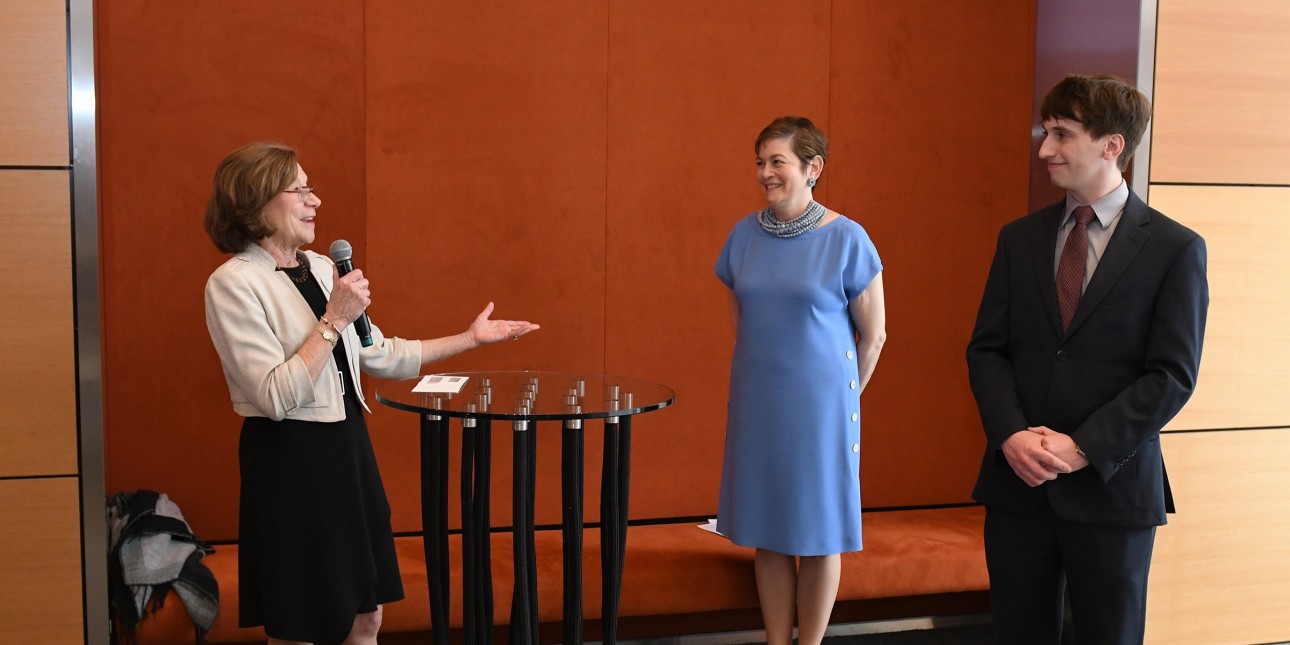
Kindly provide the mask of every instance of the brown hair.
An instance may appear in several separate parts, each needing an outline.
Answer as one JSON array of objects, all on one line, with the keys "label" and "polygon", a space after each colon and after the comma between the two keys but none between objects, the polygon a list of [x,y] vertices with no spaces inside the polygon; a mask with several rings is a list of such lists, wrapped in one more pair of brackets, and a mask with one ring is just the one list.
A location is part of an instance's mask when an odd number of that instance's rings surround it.
[{"label": "brown hair", "polygon": [[763,129],[756,139],[754,150],[759,153],[764,143],[770,139],[787,138],[793,151],[798,156],[804,170],[816,155],[827,161],[828,151],[828,142],[826,136],[807,117],[785,116],[776,119]]},{"label": "brown hair", "polygon": [[262,213],[267,204],[282,191],[287,189],[297,178],[297,154],[295,150],[282,144],[257,142],[240,147],[221,161],[216,170],[205,216],[205,229],[217,248],[226,253],[239,253],[256,241],[273,234],[274,230],[265,222]]},{"label": "brown hair", "polygon": [[1095,140],[1110,134],[1121,134],[1124,139],[1124,150],[1117,160],[1118,168],[1125,170],[1144,134],[1151,117],[1151,105],[1145,95],[1121,79],[1105,75],[1069,75],[1049,91],[1043,102],[1040,113],[1042,120],[1065,119],[1081,123]]}]

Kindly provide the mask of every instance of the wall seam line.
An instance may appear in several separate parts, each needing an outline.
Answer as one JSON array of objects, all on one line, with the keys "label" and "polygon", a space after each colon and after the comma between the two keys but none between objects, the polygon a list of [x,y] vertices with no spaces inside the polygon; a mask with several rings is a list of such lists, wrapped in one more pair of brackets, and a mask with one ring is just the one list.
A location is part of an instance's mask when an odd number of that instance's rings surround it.
[{"label": "wall seam line", "polygon": [[609,299],[610,261],[610,204],[609,200],[610,158],[610,120],[612,112],[610,108],[611,93],[610,88],[610,49],[611,13],[613,9],[613,2],[607,0],[604,38],[605,56],[604,60],[605,96],[605,114],[604,127],[605,147],[603,191],[604,235],[602,300],[602,373],[609,373]]},{"label": "wall seam line", "polygon": [[1170,187],[1212,187],[1235,188],[1290,188],[1290,184],[1233,183],[1215,182],[1182,182],[1160,181],[1153,181],[1149,184],[1153,186]]}]

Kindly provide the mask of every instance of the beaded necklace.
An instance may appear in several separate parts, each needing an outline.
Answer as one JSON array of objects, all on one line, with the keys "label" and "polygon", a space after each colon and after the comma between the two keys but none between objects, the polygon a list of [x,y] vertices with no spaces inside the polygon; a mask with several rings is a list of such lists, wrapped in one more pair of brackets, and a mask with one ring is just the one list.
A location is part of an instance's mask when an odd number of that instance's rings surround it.
[{"label": "beaded necklace", "polygon": [[300,284],[305,282],[309,279],[310,273],[310,267],[307,257],[302,253],[297,250],[296,257],[298,264],[296,267],[277,267],[276,270],[284,272],[295,283]]},{"label": "beaded necklace", "polygon": [[759,212],[759,222],[762,228],[773,235],[783,238],[791,238],[816,228],[824,217],[827,211],[822,205],[812,199],[801,216],[787,221],[779,221],[772,206]]}]

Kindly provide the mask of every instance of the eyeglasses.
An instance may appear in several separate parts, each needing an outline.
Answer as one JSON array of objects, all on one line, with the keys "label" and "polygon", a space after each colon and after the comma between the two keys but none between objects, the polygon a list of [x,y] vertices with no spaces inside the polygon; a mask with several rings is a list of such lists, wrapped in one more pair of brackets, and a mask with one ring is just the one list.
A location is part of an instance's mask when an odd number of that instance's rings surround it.
[{"label": "eyeglasses", "polygon": [[315,186],[301,186],[301,187],[285,190],[281,192],[288,193],[296,193],[301,202],[307,202],[310,195],[314,194],[315,190]]}]

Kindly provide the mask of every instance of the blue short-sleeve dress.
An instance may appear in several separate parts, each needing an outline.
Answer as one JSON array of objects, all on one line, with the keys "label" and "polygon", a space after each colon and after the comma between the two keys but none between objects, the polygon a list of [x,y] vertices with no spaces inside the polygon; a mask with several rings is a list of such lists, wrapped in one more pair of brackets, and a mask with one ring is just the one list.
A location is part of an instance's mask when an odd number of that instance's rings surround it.
[{"label": "blue short-sleeve dress", "polygon": [[827,555],[862,550],[859,478],[860,413],[855,334],[847,305],[883,270],[875,247],[860,224],[843,217],[793,238],[780,238],[762,230],[755,213],[736,223],[714,268],[718,278],[732,290],[739,304],[737,337],[732,360],[727,423],[717,529],[735,543],[795,556]]}]

